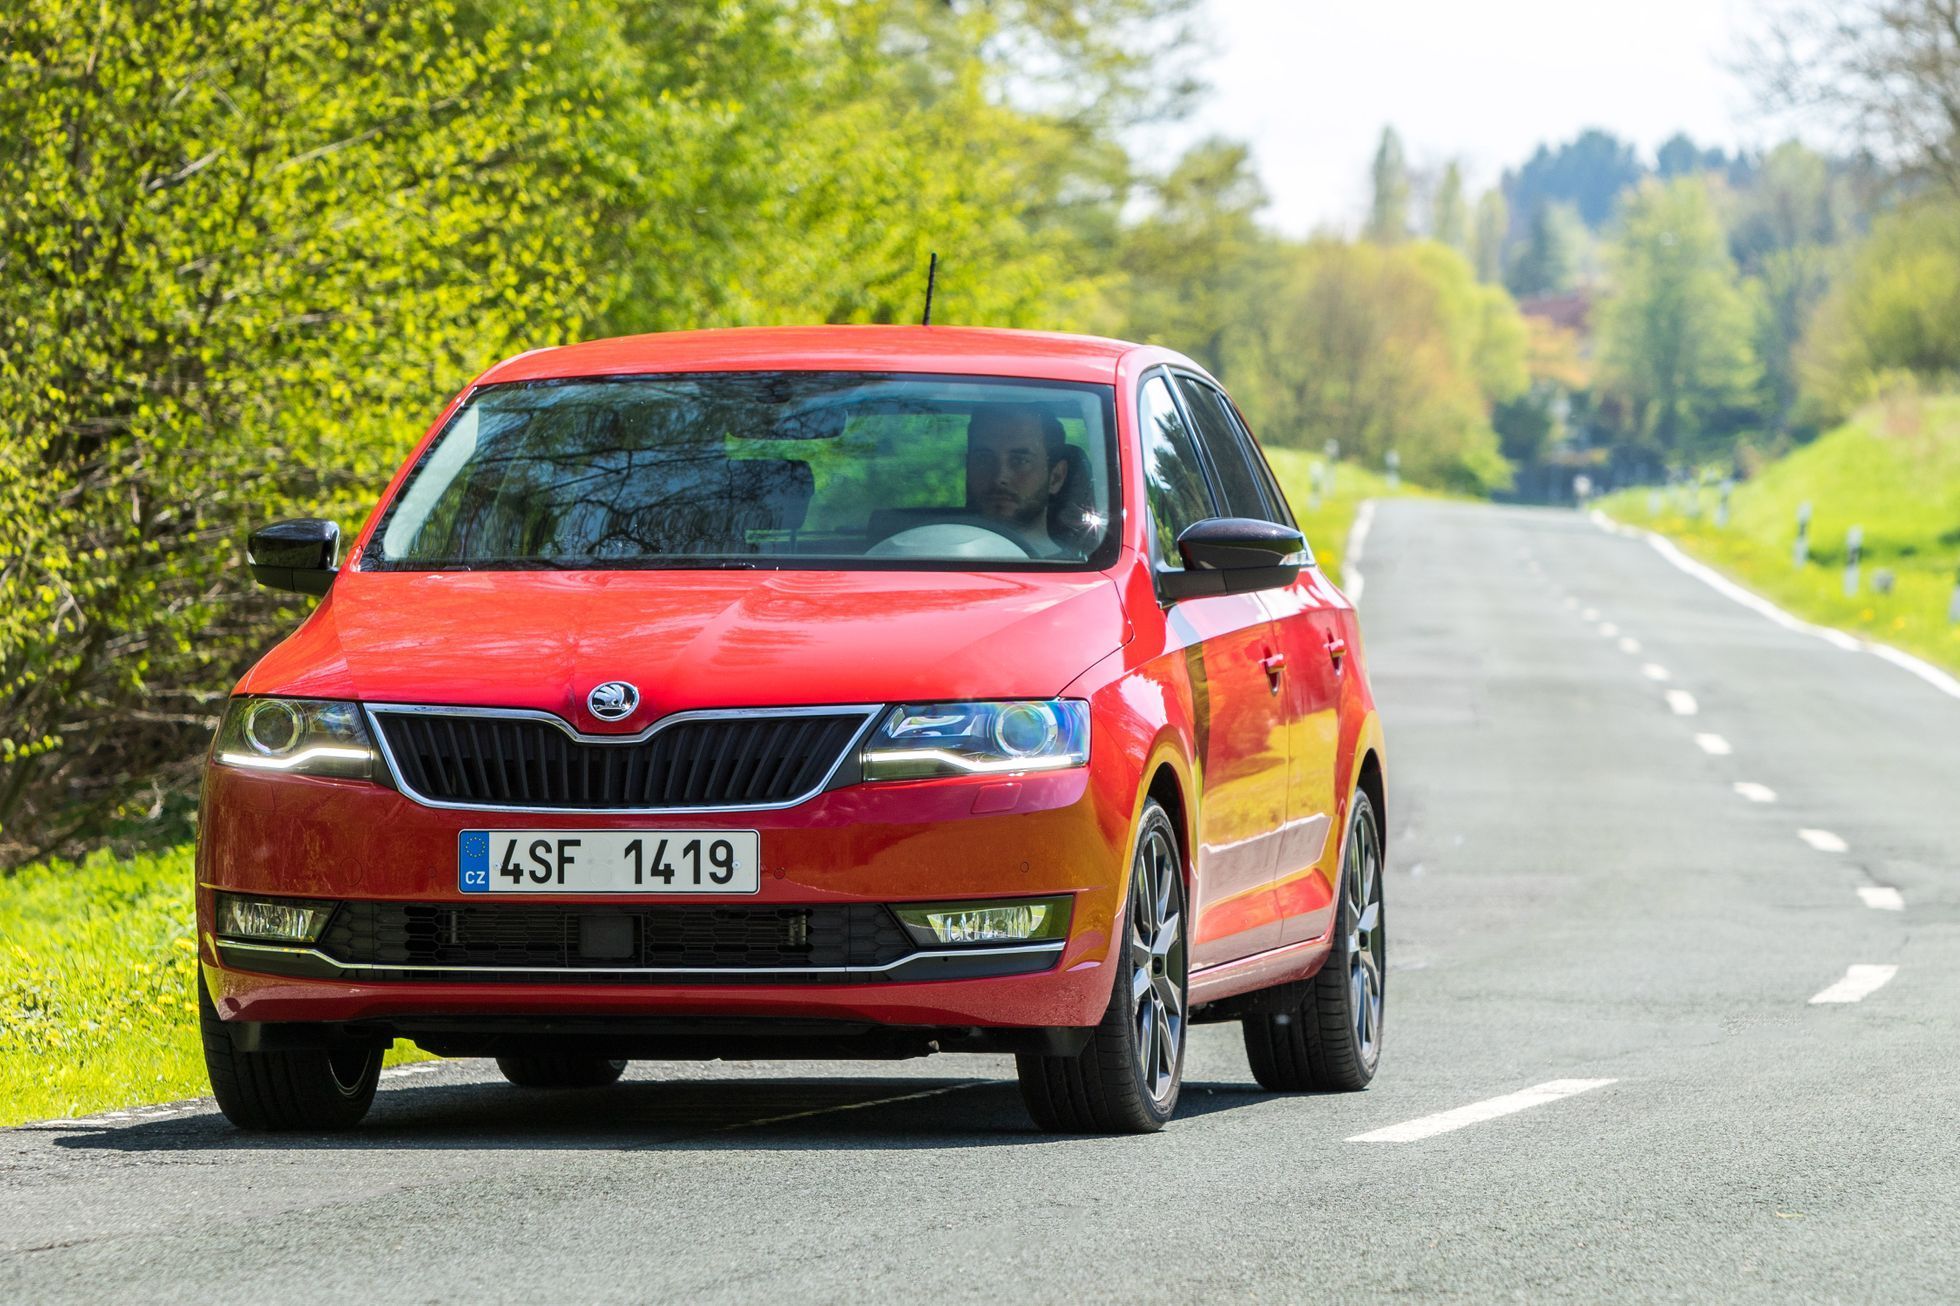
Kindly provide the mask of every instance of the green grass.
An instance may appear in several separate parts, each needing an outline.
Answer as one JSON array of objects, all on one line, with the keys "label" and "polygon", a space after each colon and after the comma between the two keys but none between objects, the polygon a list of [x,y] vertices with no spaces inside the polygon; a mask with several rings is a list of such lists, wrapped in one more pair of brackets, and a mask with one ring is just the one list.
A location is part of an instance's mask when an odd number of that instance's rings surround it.
[{"label": "green grass", "polygon": [[1340,566],[1353,520],[1362,500],[1418,493],[1405,484],[1391,490],[1384,476],[1349,463],[1334,464],[1333,493],[1324,497],[1317,507],[1312,506],[1312,465],[1325,460],[1305,451],[1268,447],[1265,452],[1322,569],[1339,584],[1342,579]]},{"label": "green grass", "polygon": [[[0,882],[0,1126],[208,1094],[197,1029],[192,894],[192,849],[185,847],[122,859],[100,852],[78,864],[58,861],[28,867]],[[399,1043],[389,1060],[416,1059],[422,1055]]]},{"label": "green grass", "polygon": [[[1668,535],[1690,553],[1806,619],[1883,641],[1953,669],[1960,669],[1960,627],[1947,619],[1960,559],[1960,395],[1897,400],[1871,408],[1852,421],[1765,468],[1733,493],[1729,525],[1715,526],[1716,489],[1661,494],[1657,512],[1650,491],[1626,491],[1599,505],[1616,519]],[[1854,525],[1864,528],[1860,591],[1847,598],[1842,589],[1847,531]],[[1792,560],[1798,504],[1811,502],[1810,561],[1800,569]],[[1873,573],[1881,567],[1892,571],[1896,582],[1890,596],[1873,592]]]}]

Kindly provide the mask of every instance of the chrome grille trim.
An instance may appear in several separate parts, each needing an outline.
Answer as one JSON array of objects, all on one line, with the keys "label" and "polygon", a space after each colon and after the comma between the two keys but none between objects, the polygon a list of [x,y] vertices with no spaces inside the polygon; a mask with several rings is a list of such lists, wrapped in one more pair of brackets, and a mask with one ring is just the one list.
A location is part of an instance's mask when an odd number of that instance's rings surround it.
[{"label": "chrome grille trim", "polygon": [[[584,815],[593,817],[779,810],[799,805],[828,788],[846,759],[859,749],[885,704],[857,704],[725,709],[698,709],[670,714],[634,734],[588,734],[579,731],[559,715],[538,709],[390,703],[364,703],[361,708],[395,787],[414,802],[430,808],[472,811]],[[862,720],[819,781],[807,790],[787,799],[767,803],[682,806],[651,806],[570,807],[469,802],[435,798],[418,791],[407,781],[380,718],[383,714],[527,720],[551,725],[577,743],[616,746],[641,744],[675,725],[691,722],[777,717],[862,715]]]}]

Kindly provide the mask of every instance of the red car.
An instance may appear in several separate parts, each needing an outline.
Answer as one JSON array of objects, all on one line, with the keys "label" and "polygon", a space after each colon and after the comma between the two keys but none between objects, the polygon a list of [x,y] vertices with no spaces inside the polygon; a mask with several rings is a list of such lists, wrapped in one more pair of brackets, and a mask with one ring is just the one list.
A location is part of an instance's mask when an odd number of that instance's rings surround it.
[{"label": "red car", "polygon": [[1315,565],[1276,481],[1233,405],[1203,370],[1169,350],[1074,336],[944,327],[706,330],[528,352],[488,370],[449,405],[396,476],[338,570],[338,529],[324,520],[281,521],[253,533],[248,556],[258,581],[324,599],[234,690],[206,769],[196,873],[204,1047],[218,1105],[244,1128],[346,1127],[369,1109],[387,1041],[403,1037],[440,1056],[492,1056],[516,1085],[593,1088],[616,1080],[628,1058],[903,1057],[942,1051],[1012,1051],[1030,1114],[1050,1131],[1154,1131],[1174,1113],[1190,1023],[1239,1019],[1255,1077],[1269,1089],[1361,1089],[1377,1069],[1382,1023],[1384,752],[1352,607]]}]

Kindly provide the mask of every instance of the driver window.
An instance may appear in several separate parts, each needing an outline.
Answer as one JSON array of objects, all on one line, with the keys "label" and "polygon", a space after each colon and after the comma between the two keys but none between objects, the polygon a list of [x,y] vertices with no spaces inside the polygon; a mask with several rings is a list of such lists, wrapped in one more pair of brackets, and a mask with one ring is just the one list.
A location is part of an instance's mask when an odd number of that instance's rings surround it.
[{"label": "driver window", "polygon": [[1176,543],[1178,535],[1191,524],[1215,514],[1193,439],[1161,374],[1147,379],[1138,397],[1138,427],[1145,465],[1145,486],[1160,559],[1174,569],[1182,566]]}]

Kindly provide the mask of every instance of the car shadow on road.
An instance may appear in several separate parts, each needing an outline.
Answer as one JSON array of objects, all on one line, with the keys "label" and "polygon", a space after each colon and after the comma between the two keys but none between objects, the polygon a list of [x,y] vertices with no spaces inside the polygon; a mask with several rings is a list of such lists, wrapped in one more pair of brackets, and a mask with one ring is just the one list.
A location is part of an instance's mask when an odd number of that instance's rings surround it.
[{"label": "car shadow on road", "polygon": [[[568,1149],[790,1150],[921,1149],[1046,1145],[1068,1137],[1041,1133],[1030,1122],[1012,1081],[949,1078],[628,1079],[603,1089],[542,1091],[515,1088],[501,1082],[437,1083],[389,1086],[361,1126],[340,1133],[253,1133],[236,1129],[213,1110],[140,1121],[72,1121],[27,1128],[55,1133],[54,1147],[91,1151],[156,1152]],[[1185,1121],[1272,1100],[1248,1084],[1193,1083],[1185,1085],[1176,1120]]]}]

